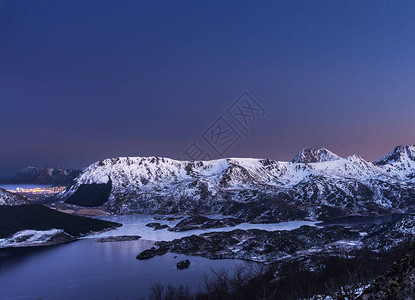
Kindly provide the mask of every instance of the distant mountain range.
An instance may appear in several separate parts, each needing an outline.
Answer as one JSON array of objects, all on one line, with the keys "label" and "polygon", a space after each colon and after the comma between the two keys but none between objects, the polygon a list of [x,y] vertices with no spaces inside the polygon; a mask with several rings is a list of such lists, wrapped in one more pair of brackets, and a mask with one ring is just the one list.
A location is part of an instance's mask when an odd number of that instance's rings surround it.
[{"label": "distant mountain range", "polygon": [[81,170],[71,169],[64,169],[60,167],[54,167],[56,168],[48,167],[43,168],[31,167],[27,167],[11,177],[7,178],[1,178],[0,183],[5,184],[39,184],[62,185],[67,185],[81,173]]},{"label": "distant mountain range", "polygon": [[[118,213],[221,213],[256,222],[269,222],[298,219],[327,219],[350,215],[367,215],[384,214],[392,212],[415,212],[415,145],[406,145],[397,147],[384,157],[374,162],[370,162],[358,155],[342,158],[326,149],[305,148],[296,155],[292,162],[284,162],[266,159],[240,158],[231,158],[206,161],[181,161],[157,157],[121,157],[102,160],[87,167],[71,184],[67,189],[58,195],[59,201],[86,206],[100,206],[109,211]],[[93,193],[96,197],[91,201]]]}]

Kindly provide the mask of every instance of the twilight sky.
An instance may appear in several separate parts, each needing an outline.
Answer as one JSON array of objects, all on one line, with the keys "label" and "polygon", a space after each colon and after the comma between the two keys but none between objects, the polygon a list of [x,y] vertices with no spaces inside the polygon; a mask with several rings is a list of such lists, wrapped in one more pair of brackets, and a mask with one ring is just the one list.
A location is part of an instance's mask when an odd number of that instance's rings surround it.
[{"label": "twilight sky", "polygon": [[[325,147],[342,156],[359,153],[369,160],[375,160],[393,149],[397,144],[415,144],[415,2],[411,1],[159,1],[0,1],[0,176],[12,173],[28,165],[38,166],[57,165],[80,168],[100,159],[117,156],[146,156],[153,155],[179,158],[193,141],[199,141],[203,132],[221,115],[242,137],[222,156],[255,157],[289,160],[304,146]],[[252,120],[247,131],[243,131],[225,111],[243,91],[248,91],[266,111],[265,117]]]}]

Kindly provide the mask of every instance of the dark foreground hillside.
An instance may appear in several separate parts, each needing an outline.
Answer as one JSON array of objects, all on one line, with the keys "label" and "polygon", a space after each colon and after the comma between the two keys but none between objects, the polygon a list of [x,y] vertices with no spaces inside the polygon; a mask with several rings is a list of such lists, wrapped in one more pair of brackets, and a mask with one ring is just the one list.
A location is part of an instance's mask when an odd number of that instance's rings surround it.
[{"label": "dark foreground hillside", "polygon": [[405,254],[401,259],[395,262],[391,270],[378,277],[370,287],[365,290],[359,299],[362,300],[389,299],[415,299],[415,249],[412,249]]},{"label": "dark foreground hillside", "polygon": [[26,230],[37,230],[62,229],[67,233],[74,237],[82,235],[92,231],[101,231],[108,228],[119,226],[119,224],[85,217],[71,215],[57,211],[41,205],[33,204],[28,205],[8,206],[0,206],[0,238],[5,238],[19,231]]}]

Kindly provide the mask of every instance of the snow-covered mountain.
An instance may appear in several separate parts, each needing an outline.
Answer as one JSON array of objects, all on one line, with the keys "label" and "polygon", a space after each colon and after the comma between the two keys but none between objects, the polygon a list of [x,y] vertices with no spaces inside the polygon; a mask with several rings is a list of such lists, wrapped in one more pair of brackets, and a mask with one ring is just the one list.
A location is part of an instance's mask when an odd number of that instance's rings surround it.
[{"label": "snow-covered mountain", "polygon": [[396,173],[403,180],[409,180],[413,182],[415,175],[415,145],[407,145],[403,146],[398,146],[391,152],[381,159],[375,162],[375,165],[383,167],[387,172]]},{"label": "snow-covered mountain", "polygon": [[291,163],[266,159],[234,158],[190,162],[157,157],[121,157],[102,160],[87,167],[72,183],[65,191],[58,195],[59,199],[72,203],[91,206],[88,200],[92,195],[91,188],[95,191],[105,188],[110,190],[94,203],[116,213],[152,212],[163,213],[188,212],[201,213],[220,213],[233,215],[250,220],[263,221],[283,220],[301,218],[320,219],[353,214],[379,214],[394,211],[413,211],[415,207],[415,178],[414,146],[401,146],[374,164],[357,155],[342,158],[325,149],[303,149]]}]

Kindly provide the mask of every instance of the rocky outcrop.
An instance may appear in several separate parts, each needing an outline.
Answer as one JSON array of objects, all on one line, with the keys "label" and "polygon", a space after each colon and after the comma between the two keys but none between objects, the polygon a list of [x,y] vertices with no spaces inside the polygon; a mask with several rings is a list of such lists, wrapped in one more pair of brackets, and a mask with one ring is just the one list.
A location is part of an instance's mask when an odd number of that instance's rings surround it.
[{"label": "rocky outcrop", "polygon": [[336,226],[321,227],[309,226],[303,226],[297,229],[289,231],[267,231],[254,229],[248,230],[235,230],[228,232],[212,232],[199,235],[194,235],[171,241],[164,241],[156,242],[154,247],[143,252],[143,256],[150,257],[164,254],[168,252],[181,254],[202,256],[212,259],[239,259],[270,263],[283,259],[290,259],[310,254],[331,255],[338,253],[344,253],[354,250],[365,249],[365,251],[388,251],[415,237],[415,216],[404,216],[400,219],[387,224],[377,225],[362,225],[346,227]]},{"label": "rocky outcrop", "polygon": [[202,256],[212,259],[237,259],[250,260],[260,262],[271,262],[286,256],[293,256],[298,252],[313,249],[327,250],[331,247],[338,247],[334,243],[340,240],[344,240],[355,241],[359,240],[359,233],[351,230],[339,227],[320,228],[307,226],[302,226],[301,228],[290,231],[276,231],[272,232],[268,231],[252,229],[253,230],[235,230],[228,232],[220,232],[206,233],[198,236],[194,235],[175,240],[168,242],[156,242],[155,246],[152,250],[152,253],[159,255],[169,252],[190,255]]},{"label": "rocky outcrop", "polygon": [[181,261],[177,263],[176,268],[179,269],[188,269],[191,263],[190,262],[190,261],[186,259],[186,260]]},{"label": "rocky outcrop", "polygon": [[112,242],[120,242],[129,241],[138,240],[142,237],[140,236],[109,236],[111,237],[106,237],[98,239],[97,242],[101,243]]},{"label": "rocky outcrop", "polygon": [[182,220],[172,228],[169,228],[169,231],[175,231],[177,232],[182,231],[186,231],[200,229],[219,228],[229,226],[234,226],[239,224],[244,221],[233,218],[212,219],[207,217],[197,215],[199,216],[194,216],[188,217]]},{"label": "rocky outcrop", "polygon": [[144,260],[149,259],[157,255],[161,255],[167,253],[165,252],[163,253],[158,249],[154,247],[150,248],[152,249],[148,249],[143,251],[136,256],[136,259],[140,260]]},{"label": "rocky outcrop", "polygon": [[165,224],[163,224],[156,222],[151,222],[153,223],[149,223],[144,226],[146,226],[154,229],[155,230],[161,230],[167,228],[169,228],[169,226]]}]

